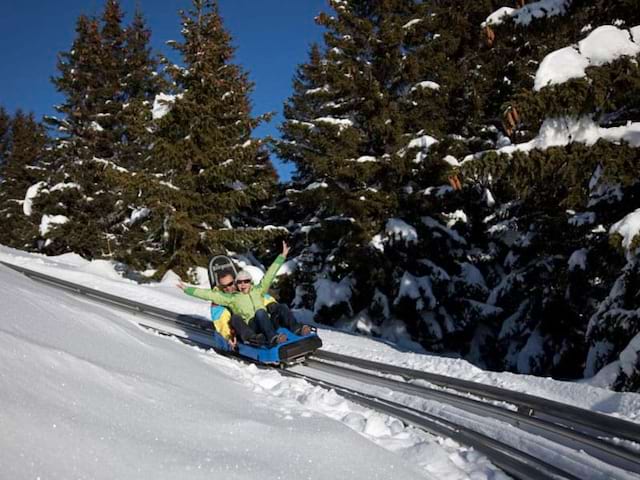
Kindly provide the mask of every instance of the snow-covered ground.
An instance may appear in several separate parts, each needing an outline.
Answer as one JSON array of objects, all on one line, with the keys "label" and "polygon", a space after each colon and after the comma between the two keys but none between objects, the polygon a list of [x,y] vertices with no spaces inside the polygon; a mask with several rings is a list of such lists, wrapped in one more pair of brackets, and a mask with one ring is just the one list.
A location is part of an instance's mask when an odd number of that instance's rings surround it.
[{"label": "snow-covered ground", "polygon": [[[3,478],[105,478],[219,478],[318,478],[503,478],[503,474],[476,452],[446,439],[435,438],[402,425],[399,421],[352,404],[333,393],[281,375],[277,370],[262,370],[152,333],[135,325],[135,317],[31,280],[0,265],[0,468]],[[615,393],[584,382],[572,383],[520,375],[483,371],[462,360],[407,351],[378,340],[321,328],[324,348],[341,353],[514,389],[640,422],[640,395]],[[19,265],[86,286],[178,312],[208,316],[208,304],[184,295],[174,287],[176,278],[169,275],[163,282],[141,285],[121,277],[109,261],[88,262],[73,254],[49,258],[0,247],[0,260]]]}]

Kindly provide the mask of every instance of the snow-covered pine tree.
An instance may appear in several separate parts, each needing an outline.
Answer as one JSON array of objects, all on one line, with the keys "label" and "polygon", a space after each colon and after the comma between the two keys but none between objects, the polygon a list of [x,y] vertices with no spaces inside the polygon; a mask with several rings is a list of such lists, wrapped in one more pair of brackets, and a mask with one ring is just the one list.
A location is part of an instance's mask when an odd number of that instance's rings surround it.
[{"label": "snow-covered pine tree", "polygon": [[[404,60],[404,25],[411,17],[416,7],[412,1],[334,1],[329,2],[336,14],[320,14],[316,21],[326,29],[324,47],[312,46],[308,62],[299,67],[293,83],[293,93],[284,107],[285,122],[281,125],[282,139],[276,145],[277,155],[297,165],[293,188],[288,190],[288,215],[300,224],[307,250],[302,253],[303,257],[322,258],[322,266],[316,266],[319,273],[311,278],[293,280],[306,292],[304,296],[324,319],[334,321],[336,316],[370,305],[376,289],[368,288],[374,275],[356,264],[363,261],[370,267],[381,253],[368,244],[389,218],[397,215],[402,188],[411,174],[411,160],[406,153],[407,140],[400,105],[408,88]],[[334,302],[324,305],[318,299],[318,290],[337,280],[345,292],[338,305]]]},{"label": "snow-covered pine tree", "polygon": [[[299,257],[304,266],[295,277],[297,305],[313,308],[318,319],[332,323],[342,315],[357,315],[360,325],[376,334],[389,334],[407,327],[413,338],[432,348],[442,349],[467,344],[479,318],[494,317],[497,309],[482,304],[487,292],[481,273],[466,260],[467,241],[459,232],[465,229],[457,212],[460,201],[446,180],[453,167],[431,151],[437,144],[447,142],[449,90],[439,96],[437,80],[447,81],[446,89],[457,85],[459,72],[445,60],[456,52],[455,35],[448,32],[454,21],[433,21],[437,6],[408,2],[332,2],[336,15],[320,15],[317,20],[327,28],[324,52],[317,46],[312,46],[308,62],[300,66],[293,83],[294,93],[285,106],[285,121],[282,126],[283,140],[275,145],[280,156],[297,164],[294,188],[287,191],[288,217],[298,222],[300,236],[307,246]],[[443,31],[448,37],[432,46]],[[425,66],[434,55],[440,55],[429,66]]]},{"label": "snow-covered pine tree", "polygon": [[[590,317],[589,340],[592,346],[586,373],[591,374],[621,353],[626,345],[619,332],[625,331],[627,344],[638,331],[620,324],[632,325],[616,316],[602,314],[604,304],[617,301],[620,290],[612,287],[617,276],[628,277],[633,268],[629,262],[622,273],[625,259],[611,248],[609,234],[613,224],[638,208],[639,143],[625,131],[637,124],[640,93],[638,58],[640,47],[634,27],[640,23],[638,3],[625,1],[599,2],[559,1],[543,11],[538,1],[514,10],[504,10],[488,18],[486,25],[493,32],[492,48],[502,63],[501,44],[505,42],[516,48],[510,56],[514,75],[507,78],[514,93],[503,104],[502,127],[504,135],[522,143],[515,145],[503,138],[492,153],[476,150],[464,165],[465,173],[489,187],[498,201],[495,214],[487,218],[486,229],[493,237],[495,272],[490,302],[504,309],[498,354],[505,356],[504,367],[527,373],[578,377],[585,366],[587,346],[584,341]],[[626,299],[624,309],[634,311],[634,300]]]},{"label": "snow-covered pine tree", "polygon": [[119,159],[119,165],[133,171],[144,169],[150,161],[150,148],[153,143],[153,131],[150,127],[152,123],[152,107],[156,96],[166,89],[168,85],[164,77],[158,74],[159,66],[158,60],[154,57],[149,46],[151,35],[140,10],[136,10],[131,24],[126,27],[124,33],[124,72],[121,78],[125,104],[121,112],[121,120],[124,127],[123,137]]},{"label": "snow-covered pine tree", "polygon": [[103,44],[100,20],[82,15],[77,21],[76,36],[70,51],[61,53],[58,64],[59,76],[53,79],[55,86],[65,97],[63,103],[55,108],[63,117],[49,117],[48,122],[57,132],[53,156],[53,168],[48,187],[35,201],[38,211],[65,221],[49,229],[44,236],[43,247],[47,253],[59,253],[73,251],[89,258],[110,254],[108,230],[125,213],[117,197],[121,189],[107,181],[108,171],[116,166],[115,157],[122,129],[114,115],[122,108],[121,91],[117,79],[121,72],[122,58],[110,58],[115,52],[121,56],[120,12],[117,2],[108,1],[103,22],[109,40]]},{"label": "snow-covered pine tree", "polygon": [[159,61],[153,56],[149,45],[151,33],[147,27],[141,11],[136,10],[131,23],[124,30],[124,57],[120,79],[123,96],[122,108],[118,114],[118,122],[122,129],[122,135],[118,144],[117,167],[107,171],[112,184],[118,185],[123,215],[118,216],[119,222],[112,226],[109,233],[114,241],[112,245],[114,257],[133,268],[147,269],[154,266],[153,260],[157,255],[143,247],[150,234],[145,223],[150,213],[142,194],[158,181],[154,176],[148,173],[153,170],[153,159],[151,152],[155,137],[153,125],[153,108],[156,97],[167,88],[168,84],[163,76],[159,74]]},{"label": "snow-covered pine tree", "polygon": [[32,243],[37,235],[40,219],[36,219],[32,216],[30,200],[26,194],[30,186],[39,184],[44,178],[44,172],[41,164],[47,143],[47,136],[43,125],[36,121],[32,113],[26,114],[19,109],[11,119],[5,112],[0,110],[0,178],[0,215],[3,227],[0,231],[0,243],[22,249],[32,250],[37,246]]},{"label": "snow-covered pine tree", "polygon": [[58,130],[53,157],[53,169],[48,188],[35,200],[39,211],[66,221],[48,230],[44,244],[46,253],[58,253],[71,250],[91,258],[101,256],[123,258],[129,250],[129,243],[139,240],[128,238],[134,214],[139,211],[137,199],[141,185],[146,177],[142,174],[153,139],[149,130],[151,119],[151,101],[164,85],[155,70],[156,63],[151,57],[148,46],[149,36],[140,13],[136,12],[131,26],[122,28],[123,13],[117,0],[107,0],[101,20],[79,16],[76,30],[77,36],[70,51],[61,53],[58,67],[60,75],[53,79],[57,89],[65,95],[65,101],[56,108],[63,118],[48,118],[51,126]]},{"label": "snow-covered pine tree", "polygon": [[165,64],[175,89],[168,113],[159,118],[151,168],[159,180],[154,191],[145,192],[152,212],[149,229],[156,237],[152,239],[165,255],[165,261],[158,275],[170,268],[182,275],[192,266],[204,264],[213,253],[256,246],[281,233],[261,229],[261,206],[269,200],[276,182],[276,175],[262,140],[252,137],[252,132],[267,116],[252,117],[249,96],[252,86],[246,73],[233,61],[234,49],[231,44],[231,38],[224,26],[215,2],[207,0],[193,0],[191,11],[181,13],[183,42],[170,42],[182,57],[182,65]]}]

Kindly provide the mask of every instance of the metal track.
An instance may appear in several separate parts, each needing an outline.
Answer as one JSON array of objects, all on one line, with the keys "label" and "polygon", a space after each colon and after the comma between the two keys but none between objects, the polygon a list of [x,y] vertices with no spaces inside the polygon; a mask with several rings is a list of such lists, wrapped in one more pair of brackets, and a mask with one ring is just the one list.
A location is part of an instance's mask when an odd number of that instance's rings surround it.
[{"label": "metal track", "polygon": [[505,402],[515,405],[519,411],[531,417],[550,420],[554,423],[561,423],[568,426],[582,428],[585,433],[601,437],[616,437],[640,444],[640,425],[622,419],[542,398],[489,385],[469,381],[457,378],[380,363],[326,351],[318,351],[314,357],[319,360],[341,363],[351,366],[383,374],[397,375],[408,381],[423,380],[435,385],[482,398]]},{"label": "metal track", "polygon": [[[512,424],[524,424],[542,431],[551,431],[575,443],[580,440],[585,451],[599,458],[609,455],[617,460],[613,464],[637,472],[638,456],[626,450],[613,451],[617,449],[587,433],[599,432],[600,436],[614,436],[640,443],[640,426],[626,421],[541,398],[450,377],[397,367],[320,350],[308,361],[311,368],[338,371],[352,378],[356,376],[378,385],[393,381],[378,375],[385,374],[398,375],[409,381],[425,380],[435,385],[484,398],[508,402],[517,406],[518,413],[489,404],[439,390],[416,386],[406,382],[394,382],[394,389],[440,401],[473,412],[492,412],[497,416],[497,410],[502,410],[500,415]],[[497,465],[517,478],[575,478],[570,474],[472,430],[458,426],[448,421],[408,407],[291,371],[282,371],[287,375],[301,377],[314,384],[334,389],[351,400],[387,413],[435,434],[446,436],[481,451]],[[139,324],[163,334],[175,336],[188,343],[203,348],[214,348],[210,338],[213,329],[208,321],[198,316],[184,315],[123,298],[0,261],[3,264],[32,278],[69,291],[144,317]],[[337,362],[353,367],[373,371],[377,374],[367,373],[330,362]],[[562,424],[582,426],[584,431],[578,432],[562,426]],[[545,416],[553,416],[554,422],[545,422]]]},{"label": "metal track", "polygon": [[459,443],[473,448],[487,456],[493,463],[515,478],[526,480],[562,479],[578,480],[580,478],[558,468],[528,454],[473,430],[457,425],[452,422],[406,406],[335,384],[289,370],[285,370],[282,374],[303,379],[312,384],[325,388],[332,389],[345,398],[369,408],[387,414],[434,435],[449,438]]},{"label": "metal track", "polygon": [[521,412],[512,410],[464,396],[437,389],[396,380],[344,366],[317,360],[312,358],[308,360],[306,366],[316,370],[343,378],[355,380],[370,385],[387,388],[393,391],[440,402],[481,417],[490,417],[510,424],[528,432],[548,439],[557,443],[569,446],[575,450],[581,450],[609,465],[628,471],[640,474],[640,456],[636,453],[587,434],[581,431],[577,431],[558,423],[554,423],[547,419],[532,417]]}]

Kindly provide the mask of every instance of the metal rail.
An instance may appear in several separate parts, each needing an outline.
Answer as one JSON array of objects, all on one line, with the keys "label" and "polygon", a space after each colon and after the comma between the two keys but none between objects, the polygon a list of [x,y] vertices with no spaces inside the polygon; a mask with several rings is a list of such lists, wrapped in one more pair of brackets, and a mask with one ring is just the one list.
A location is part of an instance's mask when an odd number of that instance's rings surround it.
[{"label": "metal rail", "polygon": [[640,474],[640,457],[637,452],[633,452],[582,432],[548,420],[529,416],[519,411],[510,410],[496,405],[442,390],[400,381],[340,365],[312,359],[308,360],[306,366],[312,369],[340,377],[354,380],[370,385],[388,388],[393,391],[440,402],[482,417],[491,417],[508,423],[528,432],[547,438],[552,441],[570,446],[576,450],[582,450],[593,457],[618,468]]},{"label": "metal rail", "polygon": [[390,365],[321,350],[314,355],[316,359],[336,362],[384,374],[398,375],[408,381],[417,380],[424,380],[435,385],[484,398],[513,404],[521,411],[532,417],[543,418],[552,418],[554,422],[583,427],[587,433],[597,432],[601,437],[616,437],[640,444],[640,425],[635,423],[570,405],[518,392],[507,390],[497,387],[452,377]]},{"label": "metal rail", "polygon": [[533,456],[487,436],[439,417],[434,416],[422,411],[368,394],[292,371],[286,370],[283,375],[301,378],[314,385],[333,390],[343,397],[368,408],[387,414],[434,435],[450,438],[459,443],[473,448],[485,455],[497,466],[515,478],[524,480],[565,479],[578,480],[579,477],[547,463]]}]

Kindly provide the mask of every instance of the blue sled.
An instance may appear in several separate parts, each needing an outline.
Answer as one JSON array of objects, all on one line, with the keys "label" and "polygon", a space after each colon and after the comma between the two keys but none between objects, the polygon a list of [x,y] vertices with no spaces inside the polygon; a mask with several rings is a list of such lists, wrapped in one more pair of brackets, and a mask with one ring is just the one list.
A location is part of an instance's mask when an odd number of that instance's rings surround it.
[{"label": "blue sled", "polygon": [[242,343],[238,343],[238,351],[234,352],[227,341],[217,332],[213,332],[214,349],[225,352],[232,353],[236,353],[241,357],[247,358],[266,365],[286,365],[300,360],[309,355],[322,346],[322,342],[319,336],[314,332],[306,336],[299,336],[285,328],[279,328],[276,332],[285,334],[288,340],[282,343],[272,347],[264,346],[256,346]]},{"label": "blue sled", "polygon": [[260,347],[241,343],[238,344],[238,354],[243,357],[252,359],[260,363],[271,365],[285,365],[300,360],[309,355],[322,346],[322,342],[318,335],[314,332],[305,336],[299,336],[284,328],[280,328],[276,331],[286,335],[288,340],[273,347],[263,346]]}]

